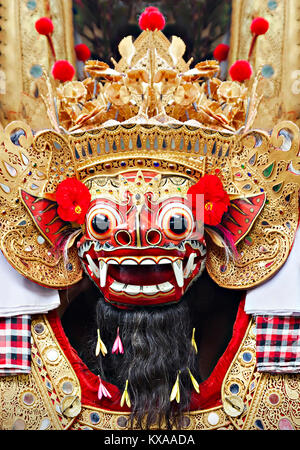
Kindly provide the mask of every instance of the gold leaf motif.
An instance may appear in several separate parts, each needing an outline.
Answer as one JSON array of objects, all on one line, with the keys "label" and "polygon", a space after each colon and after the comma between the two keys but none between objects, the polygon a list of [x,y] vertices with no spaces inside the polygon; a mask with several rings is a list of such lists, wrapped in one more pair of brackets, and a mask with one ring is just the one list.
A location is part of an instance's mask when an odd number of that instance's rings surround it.
[{"label": "gold leaf motif", "polygon": [[191,343],[193,348],[194,348],[195,352],[198,353],[197,345],[195,339],[195,328],[193,328],[192,335]]},{"label": "gold leaf motif", "polygon": [[177,403],[181,402],[180,401],[180,386],[179,379],[180,371],[178,371],[177,377],[172,389],[170,396],[170,401],[176,400]]},{"label": "gold leaf motif", "polygon": [[199,384],[195,378],[192,374],[189,368],[187,369],[190,376],[191,381],[196,392],[199,393],[200,393],[200,391]]},{"label": "gold leaf motif", "polygon": [[125,388],[122,395],[120,403],[120,406],[123,407],[125,402],[128,407],[131,407],[131,403],[128,391],[128,380],[126,380]]}]

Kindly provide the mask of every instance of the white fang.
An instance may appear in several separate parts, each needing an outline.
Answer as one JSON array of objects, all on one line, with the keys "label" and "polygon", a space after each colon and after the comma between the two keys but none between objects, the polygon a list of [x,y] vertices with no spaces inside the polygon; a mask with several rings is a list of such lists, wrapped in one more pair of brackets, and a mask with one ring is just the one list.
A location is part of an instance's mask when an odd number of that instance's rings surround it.
[{"label": "white fang", "polygon": [[188,278],[189,277],[191,273],[195,268],[194,260],[197,255],[196,253],[191,253],[187,262],[184,272],[184,278]]},{"label": "white fang", "polygon": [[91,271],[99,278],[99,270],[98,268],[89,254],[87,254],[86,257],[87,261]]},{"label": "white fang", "polygon": [[106,283],[107,275],[107,271],[108,267],[107,263],[100,259],[99,262],[99,271],[100,277],[99,275],[100,281],[100,287],[105,287]]},{"label": "white fang", "polygon": [[183,272],[183,267],[182,260],[176,260],[176,261],[172,263],[172,265],[177,283],[179,287],[183,287],[184,283]]}]

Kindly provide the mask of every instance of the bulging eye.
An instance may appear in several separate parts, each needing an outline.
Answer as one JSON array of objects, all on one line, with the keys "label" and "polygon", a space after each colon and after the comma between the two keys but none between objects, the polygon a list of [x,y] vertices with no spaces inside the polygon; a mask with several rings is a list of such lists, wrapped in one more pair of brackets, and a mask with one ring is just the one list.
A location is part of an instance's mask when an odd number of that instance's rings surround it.
[{"label": "bulging eye", "polygon": [[113,231],[118,225],[121,221],[121,217],[116,210],[108,205],[103,205],[95,204],[87,214],[86,222],[87,230],[90,236],[95,239],[100,240],[109,238]]},{"label": "bulging eye", "polygon": [[174,203],[165,206],[161,211],[159,215],[158,222],[159,226],[168,238],[176,240],[181,240],[189,235],[193,231],[194,227],[194,221],[192,213],[190,209],[185,205],[178,203]]},{"label": "bulging eye", "polygon": [[92,227],[94,232],[98,234],[102,234],[107,232],[111,226],[110,219],[107,214],[96,214],[93,218],[91,223],[91,227]]},{"label": "bulging eye", "polygon": [[185,233],[188,228],[188,222],[186,218],[183,214],[173,214],[169,219],[169,228],[171,232],[177,235],[181,235],[181,234]]}]

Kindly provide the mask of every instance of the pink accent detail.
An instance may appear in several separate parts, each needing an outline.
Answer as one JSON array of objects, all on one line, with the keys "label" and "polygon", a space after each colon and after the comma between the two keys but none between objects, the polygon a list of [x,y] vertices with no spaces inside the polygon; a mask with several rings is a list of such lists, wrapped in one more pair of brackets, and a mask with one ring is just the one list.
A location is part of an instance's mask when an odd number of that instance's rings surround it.
[{"label": "pink accent detail", "polygon": [[234,237],[232,233],[224,227],[221,225],[217,225],[216,228],[220,230],[224,235],[225,241],[229,244],[230,248],[234,253],[236,257],[238,257],[238,253],[236,247]]},{"label": "pink accent detail", "polygon": [[99,382],[98,395],[98,399],[101,400],[103,396],[106,397],[111,398],[111,394],[109,392],[103,384],[101,379],[99,375]]},{"label": "pink accent detail", "polygon": [[123,345],[121,339],[119,335],[119,327],[117,330],[117,336],[113,345],[112,352],[113,353],[117,353],[115,354],[122,353],[123,355],[124,351]]},{"label": "pink accent detail", "polygon": [[271,266],[274,262],[275,261],[272,261],[268,263],[264,266],[267,268]]},{"label": "pink accent detail", "polygon": [[278,425],[280,430],[294,430],[294,428],[289,420],[285,418],[283,418],[279,421]]}]

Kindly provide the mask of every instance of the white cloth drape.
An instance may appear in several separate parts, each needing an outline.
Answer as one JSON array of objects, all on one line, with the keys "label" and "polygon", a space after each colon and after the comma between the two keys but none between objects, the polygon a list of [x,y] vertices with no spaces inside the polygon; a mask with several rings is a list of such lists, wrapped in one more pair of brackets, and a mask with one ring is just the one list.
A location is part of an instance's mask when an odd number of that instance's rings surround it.
[{"label": "white cloth drape", "polygon": [[245,312],[249,314],[258,315],[300,315],[300,229],[298,229],[294,244],[286,262],[276,275],[271,279],[259,286],[247,292],[245,304]]},{"label": "white cloth drape", "polygon": [[0,317],[7,317],[24,314],[34,314],[45,313],[56,308],[60,305],[60,300],[58,291],[40,286],[37,284],[28,280],[11,267],[0,250]]}]

